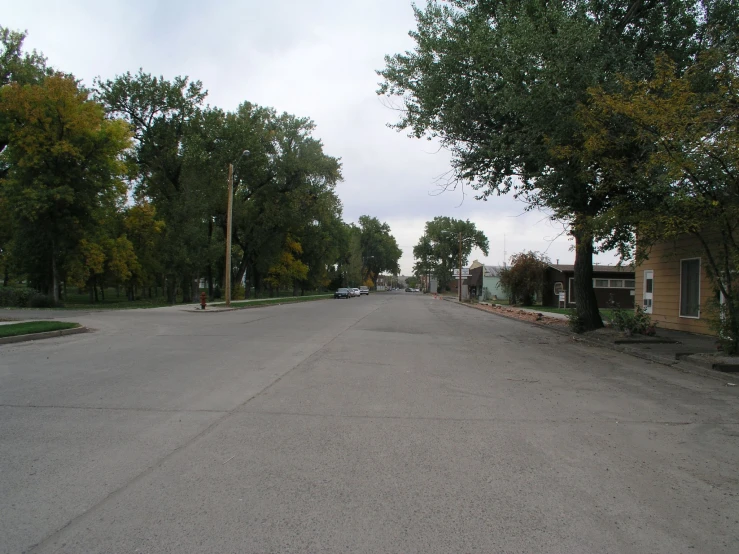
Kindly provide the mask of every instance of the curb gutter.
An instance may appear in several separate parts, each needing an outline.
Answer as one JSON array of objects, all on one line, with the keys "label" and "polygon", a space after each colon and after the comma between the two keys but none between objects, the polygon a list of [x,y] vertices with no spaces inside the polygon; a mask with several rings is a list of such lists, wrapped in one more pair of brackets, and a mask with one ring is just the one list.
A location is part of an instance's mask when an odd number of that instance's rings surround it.
[{"label": "curb gutter", "polygon": [[74,328],[47,332],[26,334],[9,337],[0,338],[0,345],[32,341],[70,335],[85,333],[91,331],[86,327],[82,326]]},{"label": "curb gutter", "polygon": [[[593,346],[602,347],[656,363],[674,368],[682,372],[695,374],[726,382],[727,378],[731,378],[731,373],[723,372],[712,367],[707,363],[701,364],[688,361],[682,356],[677,359],[645,352],[629,346],[582,337],[567,330],[548,325],[544,325],[529,321],[523,320],[500,313],[488,311],[473,305],[461,303],[461,305],[496,316],[517,321],[551,331],[568,337],[573,341]],[[545,313],[541,314],[546,317]]]}]

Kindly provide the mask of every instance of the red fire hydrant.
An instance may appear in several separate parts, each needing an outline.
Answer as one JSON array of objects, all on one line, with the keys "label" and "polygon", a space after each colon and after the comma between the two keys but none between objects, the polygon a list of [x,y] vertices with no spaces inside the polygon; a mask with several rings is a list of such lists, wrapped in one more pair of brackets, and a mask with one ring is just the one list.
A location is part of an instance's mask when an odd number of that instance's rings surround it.
[{"label": "red fire hydrant", "polygon": [[201,309],[205,310],[206,308],[206,294],[205,292],[201,292],[200,295],[200,299]]}]

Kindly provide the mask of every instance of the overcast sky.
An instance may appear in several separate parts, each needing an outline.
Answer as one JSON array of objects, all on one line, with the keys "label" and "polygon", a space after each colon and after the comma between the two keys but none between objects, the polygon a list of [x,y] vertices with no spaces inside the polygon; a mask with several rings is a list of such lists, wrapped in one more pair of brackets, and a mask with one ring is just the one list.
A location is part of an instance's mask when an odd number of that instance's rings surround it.
[{"label": "overcast sky", "polygon": [[[156,1],[0,0],[0,25],[16,30],[27,30],[26,48],[43,51],[52,66],[74,74],[90,86],[95,77],[110,78],[127,71],[142,70],[169,78],[183,74],[202,81],[208,92],[208,103],[230,111],[246,100],[302,116],[310,116],[317,124],[316,136],[322,140],[327,154],[342,158],[344,181],[336,188],[344,206],[344,220],[353,222],[366,213],[388,223],[404,253],[400,263],[403,274],[410,274],[413,261],[412,248],[423,232],[424,223],[439,215],[471,220],[489,236],[490,254],[486,257],[476,250],[471,257],[493,264],[503,263],[505,249],[509,255],[525,250],[546,251],[553,262],[574,263],[574,252],[561,224],[550,222],[544,213],[523,213],[523,205],[505,196],[485,202],[475,201],[469,190],[438,193],[438,179],[449,171],[449,154],[428,141],[413,139],[386,127],[398,117],[375,93],[379,79],[374,70],[384,67],[384,55],[397,53],[414,47],[407,33],[416,26],[410,0],[266,0]],[[615,257],[601,254],[597,261],[610,264]]]}]

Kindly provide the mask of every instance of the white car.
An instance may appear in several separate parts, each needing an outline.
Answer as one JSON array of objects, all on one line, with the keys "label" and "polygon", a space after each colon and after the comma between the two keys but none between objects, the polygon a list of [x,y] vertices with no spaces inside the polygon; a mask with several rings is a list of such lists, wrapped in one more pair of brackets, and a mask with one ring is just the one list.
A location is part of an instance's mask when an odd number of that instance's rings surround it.
[{"label": "white car", "polygon": [[350,289],[355,297],[360,297],[361,293],[359,288],[352,288]]},{"label": "white car", "polygon": [[360,295],[369,295],[369,288],[366,286],[361,286],[359,287]]}]

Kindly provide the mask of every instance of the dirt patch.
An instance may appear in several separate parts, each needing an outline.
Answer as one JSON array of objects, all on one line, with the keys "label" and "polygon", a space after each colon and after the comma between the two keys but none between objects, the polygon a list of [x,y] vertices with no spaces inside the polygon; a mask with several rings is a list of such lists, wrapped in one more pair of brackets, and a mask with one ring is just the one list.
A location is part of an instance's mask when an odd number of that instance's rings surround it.
[{"label": "dirt patch", "polygon": [[533,312],[525,310],[521,310],[514,307],[510,307],[498,305],[477,304],[472,306],[478,309],[529,322],[563,328],[568,328],[568,321],[552,317],[548,317],[546,313],[542,312]]}]

